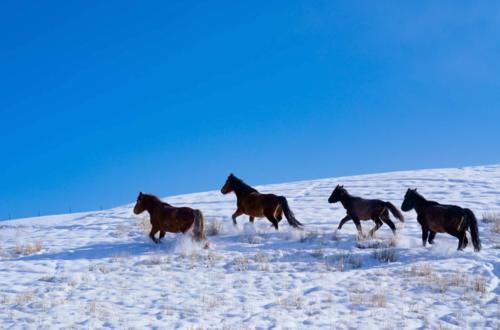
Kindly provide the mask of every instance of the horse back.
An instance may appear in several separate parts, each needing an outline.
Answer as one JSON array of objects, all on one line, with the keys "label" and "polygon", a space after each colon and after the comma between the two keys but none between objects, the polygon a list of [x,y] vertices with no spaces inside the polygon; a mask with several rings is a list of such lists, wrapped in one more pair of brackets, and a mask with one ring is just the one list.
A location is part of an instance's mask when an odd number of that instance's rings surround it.
[{"label": "horse back", "polygon": [[183,232],[187,231],[191,227],[193,223],[195,218],[194,209],[187,207],[176,207],[168,205],[164,205],[159,215],[160,219],[160,226],[163,231],[174,232]]},{"label": "horse back", "polygon": [[352,215],[361,220],[367,220],[379,215],[385,208],[385,204],[383,201],[375,199],[366,199],[359,197],[355,197],[347,204],[345,206],[348,212]]},{"label": "horse back", "polygon": [[424,217],[426,221],[426,225],[434,232],[445,232],[450,233],[459,231],[462,227],[464,223],[464,218],[465,214],[464,209],[456,205],[452,205],[440,204],[436,202],[432,202],[425,210],[424,213]]},{"label": "horse back", "polygon": [[238,200],[238,205],[241,210],[247,214],[256,217],[263,217],[266,211],[274,212],[274,211],[280,204],[280,197],[274,194],[264,194],[256,191],[250,193],[246,195],[242,198]]}]

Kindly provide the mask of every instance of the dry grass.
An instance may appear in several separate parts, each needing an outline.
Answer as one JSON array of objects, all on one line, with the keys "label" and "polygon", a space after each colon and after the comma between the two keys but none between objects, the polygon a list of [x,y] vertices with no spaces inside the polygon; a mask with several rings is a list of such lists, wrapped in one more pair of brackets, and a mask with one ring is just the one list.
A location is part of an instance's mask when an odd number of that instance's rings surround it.
[{"label": "dry grass", "polygon": [[362,259],[358,256],[354,255],[353,253],[347,252],[343,252],[334,256],[328,260],[326,260],[328,269],[332,267],[336,270],[342,272],[349,269],[357,269],[362,267]]},{"label": "dry grass", "polygon": [[496,234],[500,234],[500,212],[488,212],[483,214],[483,221],[486,223],[491,224],[490,228],[491,232]]},{"label": "dry grass", "polygon": [[306,242],[314,241],[316,239],[320,236],[318,231],[301,231],[300,233],[299,231],[300,238],[299,236],[299,241],[303,243]]},{"label": "dry grass", "polygon": [[360,248],[361,249],[377,249],[393,247],[397,246],[399,242],[399,237],[394,235],[391,239],[387,240],[376,240],[372,238],[357,239],[356,242],[356,247]]},{"label": "dry grass", "polygon": [[294,294],[283,298],[279,298],[276,304],[288,310],[299,310],[303,308],[304,303],[302,295],[298,294]]},{"label": "dry grass", "polygon": [[258,244],[262,243],[262,239],[256,234],[242,234],[240,237],[240,241],[245,243],[254,244]]},{"label": "dry grass", "polygon": [[115,254],[111,257],[110,262],[113,263],[125,264],[126,262],[130,257],[127,253],[123,252]]},{"label": "dry grass", "polygon": [[111,314],[107,309],[105,305],[99,303],[94,300],[94,301],[88,303],[87,308],[87,314],[89,314],[101,320],[105,320],[109,318]]},{"label": "dry grass", "polygon": [[145,215],[143,215],[138,217],[137,216],[136,226],[140,231],[145,233],[148,234],[151,230],[151,225],[150,221],[149,216]]},{"label": "dry grass", "polygon": [[246,271],[248,270],[249,262],[248,258],[245,256],[241,256],[243,257],[238,257],[233,260],[233,263],[235,270],[240,271]]},{"label": "dry grass", "polygon": [[431,286],[436,291],[440,293],[445,293],[452,287],[464,289],[464,294],[470,293],[474,294],[479,293],[482,295],[487,293],[487,282],[485,278],[479,275],[475,275],[467,273],[457,273],[441,275],[435,272],[431,265],[427,264],[420,264],[416,265],[412,265],[409,269],[406,270],[406,274],[416,279],[422,284]]},{"label": "dry grass", "polygon": [[0,259],[8,258],[9,257],[9,253],[1,247],[0,248]]},{"label": "dry grass", "polygon": [[165,263],[168,261],[166,257],[161,255],[155,254],[149,257],[145,259],[144,259],[142,263],[145,265],[160,265]]},{"label": "dry grass", "polygon": [[217,308],[217,307],[224,306],[225,302],[225,300],[224,296],[218,295],[216,296],[203,296],[201,300],[204,310],[210,312]]},{"label": "dry grass", "polygon": [[223,230],[224,226],[222,221],[218,219],[214,219],[206,226],[205,231],[206,235],[211,236],[213,236],[221,234]]},{"label": "dry grass", "polygon": [[309,254],[312,256],[319,259],[323,258],[325,255],[324,250],[321,248],[319,248],[314,250]]},{"label": "dry grass", "polygon": [[214,266],[219,262],[222,260],[223,260],[223,256],[220,254],[214,251],[210,251],[207,256],[208,263],[212,266]]},{"label": "dry grass", "polygon": [[15,252],[18,254],[23,255],[25,256],[34,254],[41,251],[43,248],[43,244],[41,240],[38,240],[31,244],[30,243],[26,244],[17,243],[15,248]]},{"label": "dry grass", "polygon": [[269,271],[270,269],[269,258],[267,254],[262,252],[257,252],[255,256],[255,260],[259,265],[259,269],[262,271]]},{"label": "dry grass", "polygon": [[500,212],[495,212],[491,211],[489,212],[484,212],[482,215],[482,221],[486,223],[496,223],[500,222]]},{"label": "dry grass", "polygon": [[30,290],[26,290],[26,291],[20,293],[16,296],[14,300],[14,304],[19,305],[29,304],[29,303],[33,302],[36,298],[36,296],[34,292]]},{"label": "dry grass", "polygon": [[259,263],[264,263],[269,262],[269,258],[267,254],[262,252],[257,252],[255,255],[255,261]]},{"label": "dry grass", "polygon": [[416,264],[418,265],[413,265],[406,271],[408,275],[412,276],[413,277],[427,277],[427,278],[431,277],[434,273],[432,266],[429,264]]},{"label": "dry grass", "polygon": [[373,252],[372,256],[376,259],[382,262],[393,262],[397,261],[397,256],[396,252],[394,248],[382,248],[384,249],[379,249]]},{"label": "dry grass", "polygon": [[351,289],[350,288],[349,299],[352,305],[362,305],[371,307],[384,308],[387,306],[387,297],[385,291],[379,290],[373,293],[365,289],[363,290],[355,288]]},{"label": "dry grass", "polygon": [[130,229],[127,225],[123,224],[118,224],[116,227],[116,236],[120,238],[122,238],[127,237],[130,231]]}]

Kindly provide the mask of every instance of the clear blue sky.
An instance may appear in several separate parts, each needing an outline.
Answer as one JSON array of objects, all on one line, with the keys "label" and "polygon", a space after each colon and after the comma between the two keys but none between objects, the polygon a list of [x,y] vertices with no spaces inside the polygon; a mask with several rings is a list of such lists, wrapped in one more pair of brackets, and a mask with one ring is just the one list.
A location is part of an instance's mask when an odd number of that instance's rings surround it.
[{"label": "clear blue sky", "polygon": [[164,196],[220,188],[230,170],[253,184],[258,184],[394,170],[489,164],[500,162],[500,2],[491,1],[284,1],[211,2],[155,1],[3,1],[0,5],[0,188],[0,219],[33,215],[106,208],[133,201],[140,190]]}]

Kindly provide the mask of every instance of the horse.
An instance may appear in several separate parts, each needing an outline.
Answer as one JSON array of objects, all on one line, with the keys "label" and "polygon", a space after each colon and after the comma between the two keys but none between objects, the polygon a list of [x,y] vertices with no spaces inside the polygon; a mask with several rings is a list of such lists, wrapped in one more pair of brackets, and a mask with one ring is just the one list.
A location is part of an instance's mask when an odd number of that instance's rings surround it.
[{"label": "horse", "polygon": [[[149,236],[158,245],[167,232],[176,233],[185,233],[193,227],[193,235],[195,240],[200,241],[205,240],[204,227],[204,218],[201,211],[187,207],[175,207],[162,201],[157,197],[153,195],[140,192],[133,210],[134,214],[138,215],[146,211],[149,213],[152,227]],[[157,232],[160,232],[159,239],[155,237]]]},{"label": "horse", "polygon": [[278,224],[282,219],[283,212],[289,224],[289,225],[295,228],[299,228],[304,225],[296,219],[294,214],[291,210],[285,197],[272,194],[262,194],[255,189],[248,185],[231,173],[228,177],[225,183],[221,189],[221,193],[225,195],[232,192],[236,193],[237,199],[237,209],[232,216],[233,223],[236,227],[237,223],[236,218],[241,215],[244,214],[248,215],[251,223],[254,223],[254,219],[265,217],[272,223],[276,230],[278,230]]},{"label": "horse", "polygon": [[476,217],[470,209],[464,208],[454,205],[439,204],[438,202],[427,200],[414,189],[408,189],[405,195],[401,208],[405,212],[415,209],[417,216],[417,220],[420,224],[422,229],[422,243],[425,248],[427,240],[431,244],[433,244],[436,233],[447,233],[458,238],[459,241],[457,250],[463,250],[468,244],[468,240],[465,232],[469,229],[471,236],[475,252],[480,252],[481,245]]},{"label": "horse", "polygon": [[335,203],[340,201],[342,205],[346,210],[347,215],[340,221],[337,231],[340,230],[345,223],[351,220],[355,223],[359,236],[363,238],[363,234],[361,226],[360,220],[372,220],[375,222],[375,226],[370,230],[370,236],[373,236],[376,231],[385,223],[390,227],[394,235],[396,234],[396,228],[389,215],[389,211],[402,222],[404,222],[404,216],[392,203],[376,199],[366,199],[350,195],[343,185],[337,185],[328,200],[329,203]]}]

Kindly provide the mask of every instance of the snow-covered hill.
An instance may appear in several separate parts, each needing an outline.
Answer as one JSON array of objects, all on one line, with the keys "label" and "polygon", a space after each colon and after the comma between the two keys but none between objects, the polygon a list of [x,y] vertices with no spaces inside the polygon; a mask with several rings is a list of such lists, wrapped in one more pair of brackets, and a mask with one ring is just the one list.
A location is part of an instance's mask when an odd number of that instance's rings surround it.
[{"label": "snow-covered hill", "polygon": [[[148,217],[132,215],[132,204],[104,211],[0,222],[0,328],[99,328],[138,329],[150,328],[227,329],[279,328],[376,329],[432,328],[437,329],[499,329],[500,218],[500,165],[466,168],[411,171],[327,179],[256,187],[262,191],[285,195],[299,220],[306,225],[303,231],[293,230],[283,220],[277,233],[264,218],[251,225],[245,216],[239,217],[239,226],[234,228],[230,219],[235,207],[235,195],[225,196],[216,191],[165,198],[169,203],[199,208],[205,213],[212,248],[204,251],[185,236],[168,234],[161,245],[155,245],[146,236]],[[377,238],[358,242],[353,222],[347,223],[341,231],[334,231],[344,214],[340,204],[327,204],[327,198],[337,183],[343,184],[353,195],[390,200],[399,207],[407,187],[417,187],[425,197],[470,208],[480,220],[479,228],[484,250],[475,254],[471,246],[461,252],[456,251],[457,239],[438,233],[435,246],[422,247],[415,212],[405,213],[406,220],[395,240],[386,224],[379,230]],[[373,222],[362,222],[365,233],[373,226]]]}]

